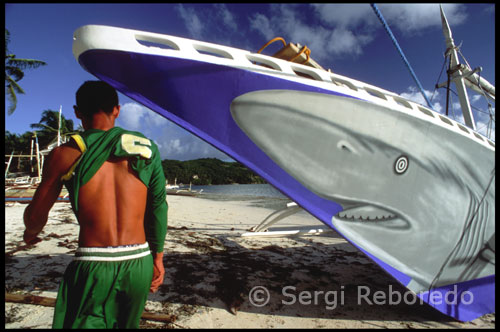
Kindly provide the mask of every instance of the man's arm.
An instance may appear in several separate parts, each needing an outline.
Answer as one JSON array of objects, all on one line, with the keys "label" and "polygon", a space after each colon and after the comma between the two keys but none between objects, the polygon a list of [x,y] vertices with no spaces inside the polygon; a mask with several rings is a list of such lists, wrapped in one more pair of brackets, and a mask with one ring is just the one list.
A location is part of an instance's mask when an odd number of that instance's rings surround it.
[{"label": "man's arm", "polygon": [[47,222],[49,212],[59,195],[63,185],[61,177],[68,168],[64,158],[62,158],[63,148],[59,147],[51,151],[47,159],[44,164],[42,175],[42,180],[37,189],[33,197],[32,201],[27,207],[24,212],[24,223],[26,227],[23,238],[27,244],[33,244],[42,241],[36,236],[40,233]]},{"label": "man's arm", "polygon": [[153,278],[150,289],[151,292],[156,292],[158,288],[163,282],[164,277],[163,254],[164,243],[167,229],[167,218],[168,206],[166,200],[165,178],[158,150],[154,145],[153,162],[153,171],[148,191],[148,210],[146,214],[145,227],[146,238],[152,251],[154,267],[153,274]]}]

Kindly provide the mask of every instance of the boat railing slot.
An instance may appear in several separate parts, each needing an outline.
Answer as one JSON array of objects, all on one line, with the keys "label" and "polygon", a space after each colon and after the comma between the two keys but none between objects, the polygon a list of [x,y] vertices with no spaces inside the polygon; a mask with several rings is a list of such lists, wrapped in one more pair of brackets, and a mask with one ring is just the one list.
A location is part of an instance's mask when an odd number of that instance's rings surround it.
[{"label": "boat railing slot", "polygon": [[492,141],[491,140],[487,140],[487,141],[491,146],[495,148],[495,143]]},{"label": "boat railing slot", "polygon": [[465,127],[462,125],[458,123],[457,122],[457,126],[460,127],[458,128],[465,132],[469,134],[470,134],[469,130]]},{"label": "boat railing slot", "polygon": [[332,82],[338,85],[342,85],[345,86],[354,91],[358,91],[358,89],[355,85],[350,82],[346,80],[341,79],[332,75],[330,78],[331,78]]},{"label": "boat railing slot", "polygon": [[213,56],[221,58],[231,59],[232,60],[234,59],[232,55],[228,52],[221,49],[210,47],[206,45],[197,44],[193,44],[194,49],[199,53],[204,55]]},{"label": "boat railing slot", "polygon": [[311,70],[312,71],[305,69],[307,68],[303,68],[296,66],[292,65],[291,67],[294,73],[299,76],[302,77],[310,79],[319,81],[323,81],[322,77],[317,73]]},{"label": "boat railing slot", "polygon": [[279,65],[267,59],[250,54],[246,54],[246,57],[252,64],[275,70],[282,71]]},{"label": "boat railing slot", "polygon": [[396,96],[392,96],[392,97],[396,103],[407,108],[412,109],[413,109],[410,103],[403,99]]},{"label": "boat railing slot", "polygon": [[367,88],[365,86],[364,90],[371,95],[377,97],[381,99],[387,100],[386,95],[381,92],[373,89]]},{"label": "boat railing slot", "polygon": [[453,124],[451,120],[443,116],[439,115],[440,120],[445,123],[449,125],[453,126]]},{"label": "boat railing slot", "polygon": [[180,50],[180,48],[177,44],[172,41],[168,39],[155,37],[151,36],[141,35],[136,35],[135,37],[138,43],[145,46],[150,47],[154,47],[162,49],[173,50]]},{"label": "boat railing slot", "polygon": [[479,139],[479,140],[484,141],[484,138],[480,135],[479,134],[474,132],[474,136]]},{"label": "boat railing slot", "polygon": [[419,106],[418,109],[420,111],[425,114],[434,118],[434,116],[432,112],[433,111],[431,111]]}]

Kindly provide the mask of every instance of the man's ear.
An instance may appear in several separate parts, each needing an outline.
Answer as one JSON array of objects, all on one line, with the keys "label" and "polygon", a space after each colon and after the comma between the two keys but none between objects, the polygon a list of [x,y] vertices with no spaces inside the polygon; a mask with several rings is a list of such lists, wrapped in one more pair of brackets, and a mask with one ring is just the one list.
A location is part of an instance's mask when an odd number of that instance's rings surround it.
[{"label": "man's ear", "polygon": [[120,105],[116,105],[113,109],[113,112],[112,113],[115,118],[117,118],[119,116],[120,112]]}]

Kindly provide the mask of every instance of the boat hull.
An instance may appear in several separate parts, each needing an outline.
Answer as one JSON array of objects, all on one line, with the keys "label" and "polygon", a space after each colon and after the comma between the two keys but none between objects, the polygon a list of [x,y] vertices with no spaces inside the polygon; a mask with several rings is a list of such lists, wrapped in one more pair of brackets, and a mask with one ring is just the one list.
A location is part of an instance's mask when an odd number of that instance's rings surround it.
[{"label": "boat hull", "polygon": [[[328,226],[333,228],[405,286],[411,282],[411,276],[381,259],[375,253],[368,250],[333,224],[336,222],[332,218],[344,209],[339,202],[310,188],[267,152],[239,126],[231,113],[231,105],[237,97],[256,91],[277,89],[322,94],[356,100],[354,96],[320,88],[319,87],[239,68],[224,66],[195,60],[114,50],[96,50],[84,51],[78,58],[79,63],[90,73],[114,86],[119,91],[189,131],[253,170],[280,191]],[[483,314],[494,311],[494,296],[490,289],[494,286],[494,275],[485,277],[480,280],[455,283],[435,287],[431,291],[445,294],[454,286],[475,292],[478,306],[462,308],[459,302],[456,306],[443,305],[433,305],[440,311],[461,320],[471,320]],[[429,304],[430,292],[421,296]]]}]

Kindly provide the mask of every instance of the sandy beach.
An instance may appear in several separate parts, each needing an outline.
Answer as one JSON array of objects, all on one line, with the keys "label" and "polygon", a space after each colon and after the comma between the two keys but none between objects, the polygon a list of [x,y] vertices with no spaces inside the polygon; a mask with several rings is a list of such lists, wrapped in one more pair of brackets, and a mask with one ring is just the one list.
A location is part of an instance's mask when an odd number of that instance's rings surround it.
[{"label": "sandy beach", "polygon": [[[367,300],[359,301],[360,288],[371,294],[380,291],[387,293],[391,290],[405,295],[406,289],[333,231],[316,235],[279,237],[241,237],[249,228],[258,224],[278,208],[286,206],[287,200],[254,198],[240,199],[220,199],[169,195],[167,199],[169,206],[169,228],[166,240],[164,257],[166,273],[165,280],[157,293],[149,295],[145,312],[172,315],[169,322],[141,319],[141,328],[495,328],[495,314],[489,314],[467,323],[459,322],[438,312],[426,304],[404,302],[377,304]],[[22,240],[23,225],[22,216],[26,205],[19,203],[5,203],[5,293],[37,295],[55,299],[60,280],[77,247],[78,226],[69,203],[56,203],[50,213],[48,223],[41,235],[43,241],[33,246],[25,246]],[[5,302],[5,328],[51,328],[53,308],[37,305]],[[272,226],[271,230],[323,226],[320,222],[306,212],[302,211]]]}]

